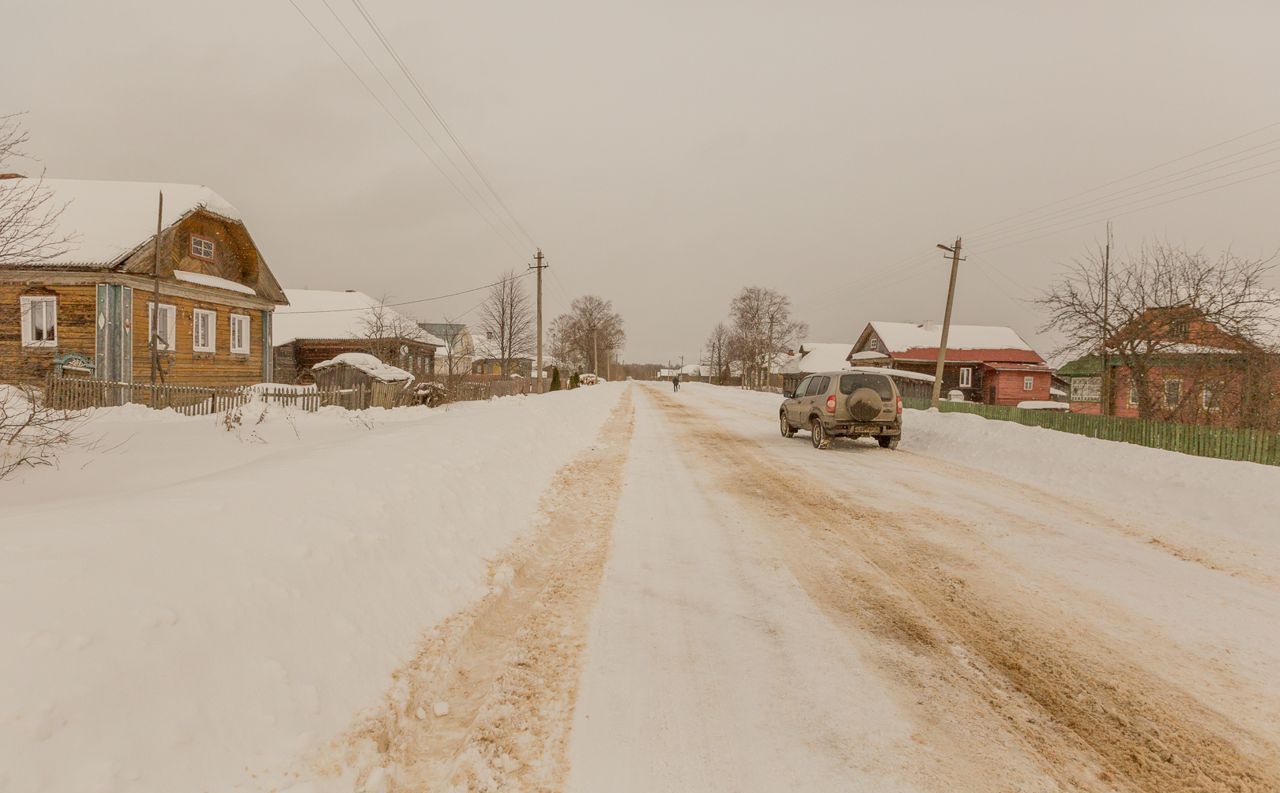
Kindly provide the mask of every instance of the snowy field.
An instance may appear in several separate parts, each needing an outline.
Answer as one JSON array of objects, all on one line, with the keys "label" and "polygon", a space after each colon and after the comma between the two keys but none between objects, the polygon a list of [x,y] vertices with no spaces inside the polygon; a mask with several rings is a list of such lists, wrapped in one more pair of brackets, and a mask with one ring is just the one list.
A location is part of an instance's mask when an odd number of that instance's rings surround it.
[{"label": "snowy field", "polygon": [[823,452],[777,433],[778,396],[690,383],[674,395],[667,385],[616,383],[538,397],[516,397],[439,409],[247,415],[239,426],[131,408],[98,411],[87,429],[94,442],[67,454],[60,469],[31,472],[0,487],[0,792],[168,792],[177,790],[395,793],[399,791],[782,791],[1272,791],[1280,789],[1280,536],[1280,469],[1197,458],[961,415],[908,411],[900,450],[841,440]]}]

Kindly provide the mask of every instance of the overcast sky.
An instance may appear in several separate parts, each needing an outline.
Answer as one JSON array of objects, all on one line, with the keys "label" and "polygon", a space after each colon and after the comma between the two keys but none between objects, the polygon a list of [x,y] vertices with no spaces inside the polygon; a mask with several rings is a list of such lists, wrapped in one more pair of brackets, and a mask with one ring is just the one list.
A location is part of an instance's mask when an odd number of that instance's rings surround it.
[{"label": "overcast sky", "polygon": [[[975,255],[961,267],[956,322],[1009,325],[1051,351],[1029,297],[1103,234],[1103,212],[1062,213],[1019,236],[978,236],[983,226],[1280,121],[1280,3],[1271,2],[826,2],[541,0],[537,2],[362,0],[449,124],[553,266],[545,295],[549,318],[582,292],[610,298],[627,323],[629,361],[693,360],[737,289],[753,283],[785,291],[815,341],[852,341],[867,321],[941,319],[947,266],[933,246],[963,233]],[[239,208],[277,277],[289,287],[346,288],[407,300],[466,289],[525,266],[533,251],[503,241],[384,113],[287,0],[31,2],[4,4],[0,112],[25,111],[32,152],[52,177],[207,183]],[[1133,213],[1141,202],[1114,209],[1117,243],[1128,248],[1155,237],[1215,252],[1228,245],[1243,256],[1271,255],[1280,245],[1280,174]],[[430,152],[432,146],[319,0],[296,0]],[[1258,157],[1124,200],[1152,203],[1185,194],[1168,192],[1231,171],[1239,180],[1277,169],[1280,154],[1261,146]],[[407,97],[415,98],[348,0],[327,0]],[[1079,201],[1280,139],[1278,126]],[[409,308],[423,320],[464,313],[482,294]]]}]

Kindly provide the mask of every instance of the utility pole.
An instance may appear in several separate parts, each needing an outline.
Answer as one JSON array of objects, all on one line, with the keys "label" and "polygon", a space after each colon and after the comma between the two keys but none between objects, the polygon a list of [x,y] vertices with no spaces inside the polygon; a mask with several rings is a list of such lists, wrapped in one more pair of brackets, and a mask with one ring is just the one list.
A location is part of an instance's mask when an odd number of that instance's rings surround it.
[{"label": "utility pole", "polygon": [[[153,298],[150,314],[149,328],[150,366],[150,382],[152,386],[156,385],[159,366],[159,358],[158,341],[160,337],[160,284],[159,261],[163,213],[163,191],[159,195],[157,217],[157,232],[154,240],[153,259]],[[153,391],[152,396],[152,406],[155,407],[155,395]]]},{"label": "utility pole", "polygon": [[938,244],[938,248],[951,254],[951,271],[942,331],[935,373],[931,404],[933,408],[939,408],[945,361],[958,269],[958,265],[961,260],[961,238],[957,237],[953,246]]},{"label": "utility pole", "polygon": [[597,329],[592,327],[593,355],[593,373],[598,376],[598,356]]},{"label": "utility pole", "polygon": [[543,264],[544,257],[539,247],[535,256],[535,264],[529,267],[536,270],[536,319],[537,323],[536,346],[536,373],[538,393],[543,393],[543,320],[542,297],[542,284],[543,270],[550,265]]},{"label": "utility pole", "polygon": [[1112,230],[1111,221],[1108,221],[1106,242],[1104,250],[1103,269],[1103,296],[1101,338],[1101,374],[1100,385],[1101,415],[1106,416],[1112,415],[1113,410],[1112,399],[1110,398],[1111,384],[1108,350],[1109,322],[1109,259],[1112,237]]}]

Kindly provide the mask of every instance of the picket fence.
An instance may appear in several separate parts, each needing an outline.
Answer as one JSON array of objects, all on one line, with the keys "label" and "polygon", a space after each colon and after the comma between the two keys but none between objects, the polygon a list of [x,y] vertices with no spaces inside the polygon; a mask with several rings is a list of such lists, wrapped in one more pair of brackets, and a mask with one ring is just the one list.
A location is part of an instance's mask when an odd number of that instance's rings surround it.
[{"label": "picket fence", "polygon": [[[1010,421],[1029,426],[1036,426],[1101,439],[1220,459],[1252,462],[1270,465],[1280,465],[1280,434],[1267,431],[1073,413],[1067,411],[1031,410],[1014,407],[965,402],[942,401],[940,411],[976,414],[989,419]],[[903,399],[906,406],[919,409],[928,409],[929,399]]]},{"label": "picket fence", "polygon": [[208,387],[181,385],[155,385],[52,376],[48,379],[45,395],[46,406],[62,410],[81,410],[91,408],[138,404],[158,409],[171,409],[185,415],[206,415],[224,412],[243,406],[255,398],[271,404],[288,405],[309,412],[317,411],[322,406],[334,405],[350,409],[368,408],[374,395],[367,385],[331,390],[306,390],[290,387]]}]

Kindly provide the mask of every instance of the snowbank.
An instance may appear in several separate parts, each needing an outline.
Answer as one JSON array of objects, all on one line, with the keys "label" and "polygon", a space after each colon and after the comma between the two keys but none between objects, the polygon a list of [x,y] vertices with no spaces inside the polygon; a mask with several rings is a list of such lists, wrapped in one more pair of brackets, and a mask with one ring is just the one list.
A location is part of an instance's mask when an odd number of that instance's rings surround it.
[{"label": "snowbank", "polygon": [[34,471],[0,484],[0,789],[6,793],[284,789],[279,771],[303,752],[345,730],[358,710],[376,702],[424,630],[483,594],[487,561],[532,524],[540,496],[557,469],[590,443],[623,389],[613,386],[430,408],[292,413],[255,403],[229,432],[222,416],[186,417],[136,406],[93,411],[87,430],[93,441],[64,455],[60,470]]}]

